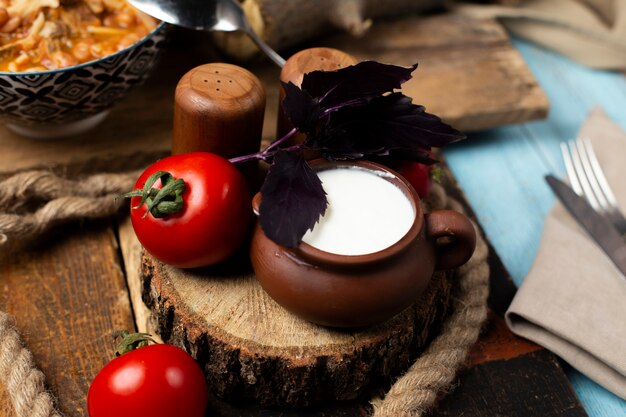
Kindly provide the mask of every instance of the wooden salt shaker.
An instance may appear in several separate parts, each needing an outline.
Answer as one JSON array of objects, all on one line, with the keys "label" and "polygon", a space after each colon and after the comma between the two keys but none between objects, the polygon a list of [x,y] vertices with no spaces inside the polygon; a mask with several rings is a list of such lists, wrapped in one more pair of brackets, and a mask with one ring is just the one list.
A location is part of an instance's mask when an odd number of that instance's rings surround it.
[{"label": "wooden salt shaker", "polygon": [[[182,77],[177,86],[175,96],[174,119],[172,147],[172,153],[177,154],[198,151],[205,151],[215,153],[227,158],[259,152],[262,135],[262,130],[266,101],[266,95],[260,80],[250,72],[243,68],[234,65],[222,63],[212,63],[199,66],[191,70]],[[257,164],[247,164],[240,166],[249,183],[253,187],[257,181]]]},{"label": "wooden salt shaker", "polygon": [[[359,63],[355,57],[336,49],[319,47],[302,50],[290,57],[286,62],[280,73],[280,80],[285,83],[291,82],[300,87],[305,74],[317,70],[329,71],[347,67]],[[279,96],[279,104],[277,126],[277,137],[281,137],[291,130],[293,127],[285,115],[282,108],[282,102],[285,94],[281,84]],[[299,143],[303,141],[304,135],[298,134],[292,143]]]}]

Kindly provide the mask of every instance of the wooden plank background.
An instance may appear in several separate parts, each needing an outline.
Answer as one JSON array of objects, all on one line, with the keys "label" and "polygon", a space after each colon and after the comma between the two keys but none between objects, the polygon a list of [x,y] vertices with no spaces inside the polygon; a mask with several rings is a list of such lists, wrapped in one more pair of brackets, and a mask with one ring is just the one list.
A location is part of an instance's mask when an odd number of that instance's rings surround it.
[{"label": "wooden plank background", "polygon": [[[0,308],[15,317],[17,326],[25,342],[33,354],[37,364],[46,376],[48,387],[58,400],[59,411],[67,416],[86,416],[86,396],[89,385],[94,376],[113,356],[111,332],[120,329],[135,329],[125,277],[120,267],[119,247],[111,222],[106,222],[79,226],[74,225],[66,228],[63,238],[48,241],[38,249],[20,253],[14,260],[0,264],[0,275],[2,279],[2,292],[0,296]],[[3,404],[0,410],[8,410]],[[4,415],[13,415],[11,410]]]},{"label": "wooden plank background", "polygon": [[[462,131],[474,131],[541,118],[547,115],[548,103],[543,91],[538,87],[532,74],[526,71],[526,64],[518,53],[510,49],[511,44],[503,27],[492,21],[485,21],[479,26],[465,17],[452,14],[435,16],[427,18],[417,17],[389,22],[380,22],[372,27],[363,38],[358,41],[344,35],[332,36],[315,43],[348,51],[360,60],[371,59],[403,65],[419,64],[413,78],[403,85],[403,91],[417,103],[425,105],[428,111],[438,115]],[[472,98],[466,101],[460,97]]]}]

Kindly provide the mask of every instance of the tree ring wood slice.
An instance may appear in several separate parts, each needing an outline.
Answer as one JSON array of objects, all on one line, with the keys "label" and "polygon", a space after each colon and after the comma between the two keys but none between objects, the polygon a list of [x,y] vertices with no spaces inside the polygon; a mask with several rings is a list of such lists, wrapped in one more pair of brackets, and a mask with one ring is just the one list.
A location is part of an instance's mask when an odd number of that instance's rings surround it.
[{"label": "tree ring wood slice", "polygon": [[142,298],[151,312],[154,329],[165,342],[183,347],[197,360],[204,370],[210,389],[219,397],[229,400],[252,400],[263,405],[307,406],[315,403],[365,397],[369,388],[386,384],[406,370],[417,355],[437,333],[446,316],[454,272],[436,272],[426,291],[415,304],[383,324],[360,330],[337,330],[312,324],[289,313],[267,295],[250,272],[240,266],[247,263],[245,255],[230,265],[198,271],[180,270],[164,264],[144,253],[142,257]]}]

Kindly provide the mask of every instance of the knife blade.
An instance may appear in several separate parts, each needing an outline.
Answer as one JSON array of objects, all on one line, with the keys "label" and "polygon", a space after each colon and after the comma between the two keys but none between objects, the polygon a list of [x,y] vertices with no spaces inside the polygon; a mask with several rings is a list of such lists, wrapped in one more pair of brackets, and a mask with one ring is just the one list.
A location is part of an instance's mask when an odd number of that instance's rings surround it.
[{"label": "knife blade", "polygon": [[626,280],[626,244],[621,236],[610,221],[603,216],[596,212],[586,200],[577,194],[566,184],[552,175],[544,177],[555,194],[568,211],[587,232],[602,249],[615,265]]}]

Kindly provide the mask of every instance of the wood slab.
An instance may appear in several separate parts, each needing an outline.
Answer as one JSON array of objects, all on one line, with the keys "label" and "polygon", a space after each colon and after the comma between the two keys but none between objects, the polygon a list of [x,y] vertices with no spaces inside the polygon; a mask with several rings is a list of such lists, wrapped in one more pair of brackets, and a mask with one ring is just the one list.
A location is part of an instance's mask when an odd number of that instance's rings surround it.
[{"label": "wood slab", "polygon": [[[134,323],[124,275],[120,267],[119,249],[114,232],[109,222],[85,225],[85,227],[73,226],[64,231],[63,238],[45,242],[40,248],[21,253],[0,263],[0,309],[14,316],[19,330],[24,341],[33,354],[35,361],[46,377],[47,386],[58,400],[59,411],[66,417],[87,417],[86,396],[91,381],[96,374],[114,355],[113,331],[123,329],[134,330]],[[0,417],[12,417],[16,416],[6,397],[0,392]]]},{"label": "wood slab", "polygon": [[262,405],[303,407],[322,402],[348,400],[363,397],[366,389],[377,382],[388,381],[406,370],[415,356],[437,332],[446,315],[451,293],[453,273],[436,273],[426,291],[414,305],[383,324],[360,330],[337,330],[313,324],[291,314],[269,297],[249,269],[246,252],[242,257],[216,267],[193,271],[174,268],[163,264],[149,255],[143,256],[141,277],[142,297],[156,323],[156,331],[165,342],[185,348],[203,367],[210,389],[217,396],[231,401],[252,400]]},{"label": "wood slab", "polygon": [[[405,92],[414,97],[415,102],[426,105],[428,111],[435,113],[459,129],[468,131],[491,128],[509,123],[519,123],[546,116],[548,108],[547,99],[520,55],[511,44],[504,29],[493,20],[477,20],[449,14],[422,17],[412,16],[401,20],[376,22],[365,37],[356,39],[344,34],[320,39],[314,44],[302,46],[328,46],[344,49],[361,59],[373,59],[398,64],[420,63],[414,79],[407,84]],[[111,112],[110,116],[96,129],[81,136],[55,141],[38,141],[19,137],[0,125],[0,176],[34,167],[52,168],[69,173],[109,170],[128,170],[143,166],[169,152],[172,127],[174,87],[182,75],[196,65],[225,59],[207,45],[211,42],[207,35],[180,31],[174,31],[171,47],[165,54],[153,77],[142,87],[133,92]],[[264,82],[268,99],[263,136],[267,140],[275,139],[275,123],[278,104],[278,68],[262,60],[245,65]]]}]

